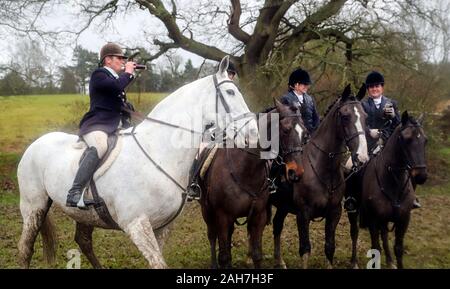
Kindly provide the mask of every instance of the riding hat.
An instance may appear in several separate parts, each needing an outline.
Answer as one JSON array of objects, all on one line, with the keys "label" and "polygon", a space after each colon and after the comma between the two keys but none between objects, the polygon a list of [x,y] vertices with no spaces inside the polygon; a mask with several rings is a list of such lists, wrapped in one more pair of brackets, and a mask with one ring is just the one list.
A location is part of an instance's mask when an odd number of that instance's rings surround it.
[{"label": "riding hat", "polygon": [[289,82],[287,83],[291,86],[295,85],[297,83],[307,85],[311,84],[311,80],[309,75],[307,71],[304,70],[300,68],[294,71],[293,71],[289,77]]},{"label": "riding hat", "polygon": [[372,72],[368,74],[365,82],[366,86],[380,84],[384,85],[384,78],[382,74],[376,71],[372,71]]},{"label": "riding hat", "polygon": [[227,71],[229,73],[237,74],[237,71],[233,63],[230,61],[228,66]]},{"label": "riding hat", "polygon": [[109,42],[102,47],[100,53],[100,63],[102,63],[105,57],[110,56],[116,56],[121,57],[126,59],[127,58],[124,54],[121,47],[118,45],[114,43]]}]

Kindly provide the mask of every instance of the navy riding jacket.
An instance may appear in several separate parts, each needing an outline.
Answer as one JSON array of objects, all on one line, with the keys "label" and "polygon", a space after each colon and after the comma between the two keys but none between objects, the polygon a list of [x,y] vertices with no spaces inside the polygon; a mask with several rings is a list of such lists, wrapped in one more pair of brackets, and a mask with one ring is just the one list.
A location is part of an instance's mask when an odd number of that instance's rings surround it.
[{"label": "navy riding jacket", "polygon": [[131,74],[125,72],[119,75],[117,80],[107,69],[103,68],[98,68],[92,73],[89,85],[90,105],[90,109],[83,117],[80,123],[79,135],[81,136],[93,131],[98,130],[103,131],[109,134],[113,133],[118,127],[121,120],[125,113],[122,110],[126,103],[126,95],[124,89],[133,80],[134,76]]},{"label": "navy riding jacket", "polygon": [[316,130],[319,125],[320,120],[319,115],[316,108],[316,104],[314,98],[308,94],[305,93],[303,96],[303,104],[301,104],[298,98],[294,92],[291,90],[281,98],[281,102],[286,105],[295,105],[300,106],[300,110],[304,124],[310,134]]},{"label": "navy riding jacket", "polygon": [[[362,105],[365,111],[368,115],[366,122],[367,130],[371,129],[381,129],[381,137],[385,143],[400,122],[400,116],[398,110],[397,102],[389,98],[382,96],[381,104],[377,110],[375,103],[372,98],[368,98],[362,101]],[[384,108],[387,102],[391,102],[393,105],[395,116],[394,118],[390,119],[384,116]],[[368,148],[371,149],[377,141],[371,138],[367,131],[366,133],[368,144]]]}]

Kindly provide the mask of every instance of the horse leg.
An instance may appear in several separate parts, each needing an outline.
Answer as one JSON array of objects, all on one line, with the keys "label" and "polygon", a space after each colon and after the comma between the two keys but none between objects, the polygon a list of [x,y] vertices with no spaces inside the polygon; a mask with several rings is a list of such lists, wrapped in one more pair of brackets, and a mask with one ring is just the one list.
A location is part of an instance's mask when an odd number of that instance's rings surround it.
[{"label": "horse leg", "polygon": [[217,269],[218,267],[216,250],[216,246],[217,236],[218,238],[217,230],[211,224],[207,223],[207,231],[208,239],[210,243],[211,263],[210,267],[212,268],[210,269]]},{"label": "horse leg", "polygon": [[404,268],[403,264],[403,260],[404,244],[403,245],[404,237],[405,236],[408,226],[410,217],[409,213],[408,215],[405,219],[395,223],[395,240],[394,251],[397,261],[397,266],[400,270]]},{"label": "horse leg", "polygon": [[303,265],[302,263],[303,269],[307,269],[308,267],[308,262],[311,250],[311,247],[309,235],[309,230],[310,220],[309,215],[304,209],[299,213],[297,215],[297,225],[299,236],[299,252],[301,259],[302,257]]},{"label": "horse leg", "polygon": [[80,223],[76,222],[76,226],[75,241],[79,246],[84,255],[85,255],[91,264],[95,269],[101,269],[102,267],[95,254],[93,250],[92,241],[92,235],[94,228],[93,226],[87,225]]},{"label": "horse leg", "polygon": [[335,250],[335,238],[336,228],[338,223],[340,219],[341,213],[342,210],[340,204],[336,209],[329,213],[326,219],[325,226],[325,254],[327,258],[328,262],[328,269],[332,269],[333,267],[333,261]]},{"label": "horse leg", "polygon": [[350,224],[350,231],[352,242],[352,250],[351,265],[353,269],[358,269],[357,250],[357,246],[359,230],[358,225],[358,213],[348,213],[348,217]]},{"label": "horse leg", "polygon": [[281,268],[286,269],[286,265],[281,255],[281,233],[283,229],[284,221],[289,211],[278,208],[274,217],[273,222],[274,247],[274,251],[275,267],[277,268]]},{"label": "horse leg", "polygon": [[381,237],[382,239],[383,249],[385,253],[387,266],[393,269],[397,268],[394,266],[391,253],[389,246],[388,233],[388,224],[386,223],[381,226]]},{"label": "horse leg", "polygon": [[20,205],[21,214],[23,219],[22,233],[18,245],[19,255],[19,265],[23,268],[29,268],[32,256],[34,252],[34,245],[37,235],[41,229],[41,226],[47,226],[46,217],[52,203],[48,197],[46,197],[44,202],[43,198],[39,203],[33,198],[33,203],[29,202],[26,198],[21,198]]},{"label": "horse leg", "polygon": [[379,250],[377,251],[381,252],[381,247],[379,241],[379,227],[377,223],[373,221],[371,221],[368,225],[370,233],[371,239],[371,248],[374,249]]},{"label": "horse leg", "polygon": [[261,269],[261,263],[263,258],[262,253],[262,241],[263,231],[267,221],[267,212],[264,210],[258,214],[252,216],[248,224],[247,229],[250,236],[250,240],[252,251],[252,257],[255,270],[256,269]]},{"label": "horse leg", "polygon": [[221,268],[231,268],[231,246],[229,243],[230,236],[229,235],[230,223],[231,225],[233,221],[229,219],[227,215],[223,214],[218,214],[217,220],[219,247],[219,264]]},{"label": "horse leg", "polygon": [[170,230],[171,232],[173,222],[154,232],[161,252],[163,252],[163,250],[165,243],[167,239],[170,234]]},{"label": "horse leg", "polygon": [[125,231],[130,237],[133,242],[141,252],[149,263],[149,267],[156,269],[168,268],[164,260],[154,233],[148,217],[144,215],[135,219],[126,226]]}]

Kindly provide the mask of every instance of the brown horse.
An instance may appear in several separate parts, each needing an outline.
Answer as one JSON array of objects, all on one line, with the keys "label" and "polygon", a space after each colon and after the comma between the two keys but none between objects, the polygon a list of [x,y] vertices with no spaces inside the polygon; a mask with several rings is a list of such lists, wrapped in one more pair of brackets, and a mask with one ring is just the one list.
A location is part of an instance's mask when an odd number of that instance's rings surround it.
[{"label": "brown horse", "polygon": [[383,150],[376,156],[370,160],[362,174],[349,179],[348,190],[358,203],[358,210],[354,213],[348,213],[349,220],[351,225],[352,251],[351,263],[353,268],[358,268],[357,260],[358,214],[361,219],[361,227],[368,227],[371,235],[372,248],[381,251],[379,239],[381,233],[387,264],[390,268],[395,268],[390,251],[388,241],[388,223],[393,221],[395,230],[395,244],[394,249],[398,268],[403,268],[403,242],[409,222],[415,196],[413,184],[423,184],[427,178],[427,172],[425,162],[425,147],[427,139],[421,124],[422,119],[416,120],[404,112],[402,116],[402,121],[388,140]]},{"label": "brown horse", "polygon": [[364,133],[366,115],[359,101],[365,95],[365,85],[361,87],[356,98],[351,96],[350,84],[348,85],[341,96],[332,104],[318,128],[304,148],[302,156],[302,163],[304,167],[303,178],[292,186],[281,184],[278,191],[270,196],[270,204],[276,205],[277,209],[273,222],[274,247],[274,256],[277,267],[287,267],[281,257],[280,240],[284,220],[289,212],[297,215],[297,225],[299,233],[299,253],[303,260],[303,267],[307,268],[309,255],[311,250],[309,234],[309,225],[311,220],[321,217],[326,219],[325,228],[325,253],[331,268],[335,249],[335,230],[341,215],[341,204],[344,188],[344,180],[341,165],[344,155],[348,147],[352,154],[352,159],[358,164],[368,162],[367,145]]},{"label": "brown horse", "polygon": [[[249,247],[255,268],[261,268],[262,252],[262,238],[263,230],[267,222],[267,202],[269,195],[269,179],[270,161],[260,158],[261,149],[259,145],[256,149],[224,148],[217,149],[214,159],[200,185],[204,194],[200,200],[203,217],[207,225],[208,234],[211,250],[211,268],[217,268],[216,251],[216,240],[219,240],[219,264],[221,268],[231,268],[231,242],[235,222],[237,225],[237,218],[246,217],[247,229],[249,237]],[[279,141],[280,151],[279,155],[286,165],[285,176],[291,181],[298,181],[303,171],[298,161],[301,151],[302,138],[306,132],[296,107],[289,107],[277,102],[276,109],[271,110],[267,116],[267,122],[268,136],[271,136],[271,113],[279,113],[279,122],[274,126],[279,133]]]}]

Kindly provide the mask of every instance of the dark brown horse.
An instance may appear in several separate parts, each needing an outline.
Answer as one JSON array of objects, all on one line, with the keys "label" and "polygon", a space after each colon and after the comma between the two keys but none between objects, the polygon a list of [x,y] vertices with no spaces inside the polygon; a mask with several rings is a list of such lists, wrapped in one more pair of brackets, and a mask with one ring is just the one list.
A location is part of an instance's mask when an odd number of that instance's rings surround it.
[{"label": "dark brown horse", "polygon": [[[211,249],[211,268],[217,268],[216,251],[216,240],[219,240],[219,264],[221,268],[231,268],[231,241],[235,223],[239,217],[247,217],[247,229],[249,237],[249,247],[255,268],[260,268],[262,259],[262,238],[263,230],[267,222],[267,202],[269,195],[269,179],[270,161],[262,158],[260,154],[261,150],[259,145],[256,149],[224,148],[217,149],[214,159],[200,185],[204,194],[200,200],[203,216],[208,228],[208,237]],[[301,149],[302,139],[306,132],[296,107],[289,107],[277,102],[277,107],[268,113],[267,122],[268,136],[271,136],[271,113],[279,113],[279,121],[275,126],[275,130],[279,131],[279,140],[275,140],[280,147],[280,155],[285,164],[285,176],[291,181],[298,181],[304,171],[298,162]]]},{"label": "dark brown horse", "polygon": [[422,119],[416,120],[404,112],[402,116],[402,121],[388,140],[383,150],[368,163],[361,176],[356,176],[350,179],[347,188],[355,198],[358,204],[358,210],[354,213],[348,213],[349,220],[351,225],[352,251],[351,263],[353,268],[358,268],[357,259],[358,219],[360,213],[361,227],[368,227],[371,235],[372,248],[381,251],[379,239],[381,233],[387,266],[395,268],[390,251],[388,241],[388,223],[393,221],[395,230],[395,242],[394,249],[398,268],[403,268],[403,242],[409,222],[415,196],[413,183],[422,184],[427,180],[427,172],[425,162],[425,147],[427,139],[421,124]]},{"label": "dark brown horse", "polygon": [[303,260],[303,267],[307,268],[309,255],[311,250],[309,235],[309,225],[312,220],[320,217],[325,218],[325,253],[331,268],[335,249],[335,230],[341,215],[341,205],[344,189],[344,181],[341,163],[347,148],[351,151],[354,162],[359,163],[364,163],[368,160],[366,139],[364,134],[366,114],[359,101],[365,94],[365,85],[361,88],[356,98],[351,96],[350,84],[348,85],[342,94],[329,109],[318,128],[304,148],[302,156],[304,171],[303,178],[292,186],[281,184],[278,191],[270,196],[270,203],[276,206],[277,210],[273,220],[274,248],[274,254],[276,266],[286,268],[281,256],[280,241],[284,220],[289,212],[297,215],[297,225],[299,233],[299,253]]}]

